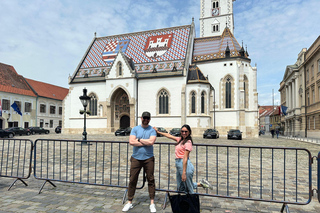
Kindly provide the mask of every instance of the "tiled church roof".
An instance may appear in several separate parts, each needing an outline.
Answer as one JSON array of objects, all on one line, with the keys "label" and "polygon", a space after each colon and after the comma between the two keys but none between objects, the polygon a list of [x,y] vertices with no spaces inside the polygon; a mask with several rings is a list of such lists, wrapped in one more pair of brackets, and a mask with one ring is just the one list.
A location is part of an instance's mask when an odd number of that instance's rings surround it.
[{"label": "tiled church roof", "polygon": [[189,67],[188,78],[188,83],[198,83],[200,82],[205,83],[209,83],[207,78],[206,78],[198,67],[199,66],[197,66],[193,64],[192,63]]},{"label": "tiled church roof", "polygon": [[226,57],[226,53],[227,47],[229,47],[230,53],[230,57],[242,57],[241,52],[243,51],[243,57],[247,58],[249,53],[245,52],[244,53],[243,47],[241,47],[229,29],[230,28],[226,28],[221,36],[208,37],[198,38],[195,39],[194,43],[193,62],[205,61],[224,58]]},{"label": "tiled church roof", "polygon": [[69,90],[65,88],[49,84],[33,80],[29,79],[26,78],[26,79],[30,86],[34,89],[37,94],[41,97],[49,98],[57,100],[63,100],[66,96],[67,95]]},{"label": "tiled church roof", "polygon": [[17,73],[13,66],[1,63],[0,64],[0,91],[9,93],[13,93],[18,94],[30,96],[36,96],[23,77]]},{"label": "tiled church roof", "polygon": [[[76,78],[91,77],[99,77],[103,76],[103,73],[108,73],[114,58],[120,48],[123,54],[133,62],[137,73],[152,73],[155,67],[158,72],[170,72],[175,66],[177,70],[183,70],[189,39],[191,29],[191,25],[185,25],[187,26],[182,26],[148,31],[126,34],[95,38],[89,48],[74,74],[72,80]],[[158,44],[158,46],[153,46]]]}]

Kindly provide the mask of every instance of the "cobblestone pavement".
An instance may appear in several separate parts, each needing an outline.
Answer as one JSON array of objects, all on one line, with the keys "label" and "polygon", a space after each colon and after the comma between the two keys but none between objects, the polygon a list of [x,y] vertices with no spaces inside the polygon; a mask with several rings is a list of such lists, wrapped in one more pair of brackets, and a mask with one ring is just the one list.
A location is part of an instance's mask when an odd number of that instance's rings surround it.
[{"label": "cobblestone pavement", "polygon": [[[19,180],[8,192],[8,187],[14,180],[10,178],[0,178],[0,212],[111,212],[120,212],[123,206],[122,201],[125,189],[119,188],[58,182],[53,183],[58,187],[53,187],[47,183],[44,188],[41,194],[38,194],[40,188],[44,181],[37,180],[32,176],[26,180],[28,186],[23,185]],[[227,213],[250,212],[280,212],[282,204],[263,202],[211,197],[200,197],[201,207],[201,212],[223,212]],[[242,141],[226,140],[225,138],[211,139],[194,138],[194,143],[201,143],[231,145],[277,146],[306,148],[311,152],[312,156],[317,156],[320,149],[320,145],[298,141],[288,140],[281,138],[277,139],[267,135],[262,136],[257,139],[243,139]],[[141,190],[137,190],[133,204],[134,208],[129,211],[142,213],[149,212],[149,200],[147,186]],[[314,196],[310,203],[306,205],[289,205],[290,212],[320,212],[320,204]],[[15,137],[16,139],[23,138],[27,138],[33,141],[39,138],[46,139],[81,139],[81,135],[68,135],[51,133],[48,135],[33,135],[28,137],[24,136]],[[120,137],[116,137],[110,134],[104,135],[88,135],[88,140],[128,141],[128,136]],[[158,212],[171,212],[170,202],[167,206],[163,211],[162,207],[165,197],[165,192],[156,192],[156,196],[155,201]],[[315,179],[316,175],[313,173],[313,189],[318,185]],[[165,138],[158,138],[157,141],[170,142]],[[313,171],[316,171],[316,162],[313,166]]]}]

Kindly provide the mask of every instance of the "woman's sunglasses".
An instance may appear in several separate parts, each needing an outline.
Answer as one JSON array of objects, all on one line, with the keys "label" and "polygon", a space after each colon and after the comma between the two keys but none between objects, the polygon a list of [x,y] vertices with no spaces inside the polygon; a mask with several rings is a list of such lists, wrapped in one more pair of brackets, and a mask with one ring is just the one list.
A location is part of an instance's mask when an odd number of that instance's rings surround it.
[{"label": "woman's sunglasses", "polygon": [[181,131],[181,133],[188,133],[188,131]]}]

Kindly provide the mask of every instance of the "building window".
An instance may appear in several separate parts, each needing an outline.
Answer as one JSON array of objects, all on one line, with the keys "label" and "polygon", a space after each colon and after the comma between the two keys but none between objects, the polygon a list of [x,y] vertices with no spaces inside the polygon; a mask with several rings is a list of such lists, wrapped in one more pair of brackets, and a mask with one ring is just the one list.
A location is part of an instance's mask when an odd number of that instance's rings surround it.
[{"label": "building window", "polygon": [[46,105],[44,104],[40,104],[40,113],[46,113]]},{"label": "building window", "polygon": [[314,126],[313,124],[313,129],[316,129],[316,125],[315,116],[313,116],[313,122]]},{"label": "building window", "polygon": [[55,114],[56,113],[55,110],[56,112],[56,107],[54,106],[50,106],[50,114]]},{"label": "building window", "polygon": [[59,120],[59,126],[62,126],[62,120]]},{"label": "building window", "polygon": [[97,116],[97,99],[95,94],[91,94],[89,95],[91,99],[90,100],[89,105],[89,109],[91,113],[92,116]]},{"label": "building window", "polygon": [[31,112],[31,107],[32,109],[31,104],[32,103],[26,102],[25,102],[25,112]]},{"label": "building window", "polygon": [[169,99],[168,94],[166,90],[161,90],[159,94],[158,101],[159,99],[159,114],[166,114],[170,113],[168,111],[169,101],[168,103]]},{"label": "building window", "polygon": [[318,72],[320,72],[320,58],[318,61]]},{"label": "building window", "polygon": [[50,120],[50,128],[53,128],[53,120]]},{"label": "building window", "polygon": [[246,75],[244,77],[244,108],[248,108],[249,95],[248,86],[248,79]]},{"label": "building window", "polygon": [[219,1],[215,0],[213,1],[212,2],[212,8],[218,8],[219,6]]},{"label": "building window", "polygon": [[24,122],[24,128],[28,128],[29,126],[29,122]]},{"label": "building window", "polygon": [[309,70],[307,68],[306,75],[306,80],[308,83],[309,79]]},{"label": "building window", "polygon": [[312,90],[312,103],[315,103],[315,92],[316,91]]},{"label": "building window", "polygon": [[205,96],[205,92],[202,92],[201,95],[201,113],[205,113],[205,98],[206,100]]},{"label": "building window", "polygon": [[62,107],[59,107],[59,115],[62,115]]},{"label": "building window", "polygon": [[311,76],[313,79],[314,75],[314,65],[312,65],[311,68]]},{"label": "building window", "polygon": [[213,24],[212,27],[212,32],[219,32],[220,31],[219,28],[219,24]]},{"label": "building window", "polygon": [[2,99],[2,110],[10,110],[10,100],[4,99]]},{"label": "building window", "polygon": [[308,128],[310,131],[310,117],[308,117]]},{"label": "building window", "polygon": [[118,76],[122,76],[123,72],[122,67],[122,63],[119,61],[117,65],[117,70]]},{"label": "building window", "polygon": [[191,113],[195,113],[196,109],[195,111],[196,106],[195,108],[196,104],[196,95],[194,91],[192,91],[191,94]]},{"label": "building window", "polygon": [[320,85],[318,88],[318,101],[320,101]]},{"label": "building window", "polygon": [[226,93],[225,99],[226,101],[226,108],[231,108],[231,83],[230,78],[228,78],[226,84],[225,82],[226,89],[225,87]]},{"label": "building window", "polygon": [[311,105],[310,104],[310,100],[309,93],[307,93],[307,106]]}]

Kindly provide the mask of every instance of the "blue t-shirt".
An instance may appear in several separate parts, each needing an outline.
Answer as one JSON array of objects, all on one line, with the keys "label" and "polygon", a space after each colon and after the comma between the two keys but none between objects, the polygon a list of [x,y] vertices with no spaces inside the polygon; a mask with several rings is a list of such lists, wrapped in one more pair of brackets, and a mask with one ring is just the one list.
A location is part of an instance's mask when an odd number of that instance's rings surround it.
[{"label": "blue t-shirt", "polygon": [[[138,160],[144,160],[149,159],[149,158],[154,156],[153,151],[153,146],[142,146],[138,147],[134,146],[133,148],[133,152],[132,157]],[[152,136],[156,136],[157,135],[155,130],[150,125],[146,128],[143,128],[140,124],[139,126],[135,126],[131,131],[131,134],[129,135],[134,135],[137,137],[135,138],[145,139],[149,139],[151,135]]]}]

